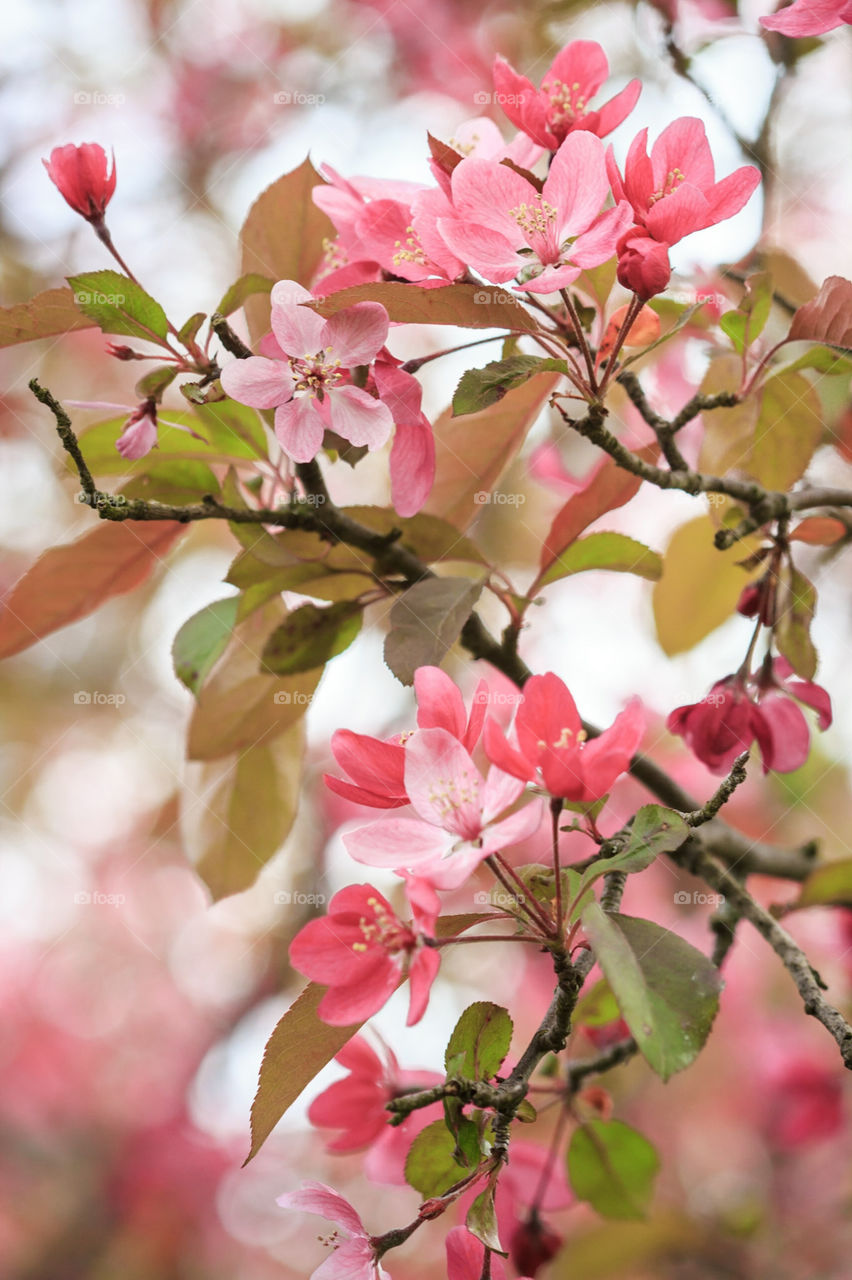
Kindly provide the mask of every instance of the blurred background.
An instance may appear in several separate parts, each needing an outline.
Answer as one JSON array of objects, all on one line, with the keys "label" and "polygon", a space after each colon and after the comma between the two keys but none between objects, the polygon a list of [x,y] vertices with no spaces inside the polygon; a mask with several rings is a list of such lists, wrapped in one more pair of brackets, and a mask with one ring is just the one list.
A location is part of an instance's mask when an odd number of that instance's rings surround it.
[{"label": "blurred background", "polygon": [[[341,1072],[331,1065],[245,1171],[249,1111],[265,1039],[304,983],[287,969],[287,944],[316,906],[353,877],[338,829],[359,817],[321,787],[331,731],[341,725],[382,735],[413,724],[413,700],[381,663],[381,632],[372,628],[328,671],[308,713],[309,773],[294,833],[252,890],[213,906],[190,866],[194,829],[212,787],[210,772],[183,759],[191,697],[172,674],[170,641],[185,618],[228,591],[220,582],[232,555],[226,532],[200,526],[149,584],[0,666],[0,1274],[10,1280],[249,1280],[306,1275],[320,1262],[319,1222],[277,1209],[274,1198],[307,1176],[335,1183],[376,1231],[409,1219],[418,1199],[410,1189],[371,1187],[356,1156],[329,1157],[306,1119],[306,1102]],[[63,142],[96,141],[115,153],[119,181],[109,221],[118,248],[178,325],[195,310],[209,311],[239,273],[238,228],[256,194],[307,155],[344,173],[427,180],[425,130],[446,139],[460,122],[487,111],[496,51],[537,82],[559,48],[573,38],[598,39],[610,59],[612,92],[638,74],[646,86],[637,109],[611,139],[621,159],[636,131],[688,113],[704,118],[720,175],[757,154],[764,167],[764,189],[736,219],[679,245],[674,264],[690,279],[721,289],[714,264],[748,260],[757,243],[784,253],[789,290],[808,296],[827,273],[852,276],[849,31],[798,44],[786,67],[774,62],[756,28],[760,5],[736,10],[724,1],[513,5],[477,0],[191,0],[31,0],[4,13],[0,63],[0,305],[21,301],[77,272],[111,265],[104,249],[52,188],[40,161]],[[697,1066],[665,1087],[637,1062],[604,1081],[622,1115],[660,1145],[665,1167],[649,1224],[602,1224],[578,1205],[553,1215],[569,1244],[552,1277],[848,1278],[850,1180],[848,1094],[833,1043],[801,1014],[790,980],[756,936],[744,930],[731,962],[717,1028]],[[696,700],[741,660],[749,624],[736,617],[690,652],[669,660],[654,639],[647,584],[594,574],[558,585],[535,615],[523,650],[532,667],[564,676],[586,717],[606,722],[635,691],[657,718],[649,745],[686,785],[707,796],[714,783],[661,729],[671,707]],[[75,503],[51,422],[27,393],[35,374],[60,398],[132,403],[132,376],[105,355],[103,335],[91,330],[0,352],[0,589],[6,590],[44,548],[81,535],[93,517]],[[850,699],[848,558],[823,563],[815,637],[839,719],[799,775],[749,780],[731,814],[754,837],[787,845],[818,836],[828,856],[848,856],[850,727],[840,713]],[[526,954],[496,976],[492,949],[461,947],[447,955],[427,1018],[404,1031],[405,994],[400,992],[374,1021],[406,1067],[439,1068],[451,1022],[472,998],[495,997],[517,1012],[518,1046],[548,1003],[548,968]],[[537,540],[564,498],[517,466],[506,481],[525,505],[490,506],[479,520],[482,544],[523,581]],[[649,915],[706,949],[710,909],[664,867],[631,881],[624,909]],[[842,912],[811,911],[791,922],[842,1008],[852,1001],[852,930]],[[685,496],[648,494],[611,522],[659,548],[696,506]],[[394,1280],[444,1275],[440,1227],[392,1256]],[[387,503],[386,466],[375,462],[354,480],[332,468],[332,495]],[[702,373],[699,338],[685,366],[654,373],[656,391],[677,408]],[[428,366],[426,412],[443,408],[465,361]],[[391,348],[402,357],[445,345],[448,333],[404,334]],[[815,474],[849,486],[851,469],[833,449],[818,455]],[[615,801],[625,815],[647,798],[628,781]],[[692,82],[674,70],[667,39],[688,57]],[[576,446],[561,461],[580,474],[593,458]],[[763,885],[766,901],[791,896],[790,885]],[[546,415],[533,431],[530,448],[551,438]],[[474,674],[458,665],[451,671],[470,693]]]}]

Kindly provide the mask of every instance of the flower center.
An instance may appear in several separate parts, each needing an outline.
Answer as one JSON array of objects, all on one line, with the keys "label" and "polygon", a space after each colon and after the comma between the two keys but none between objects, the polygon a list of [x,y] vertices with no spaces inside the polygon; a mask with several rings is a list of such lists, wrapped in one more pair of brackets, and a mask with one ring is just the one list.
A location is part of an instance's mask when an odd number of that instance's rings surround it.
[{"label": "flower center", "polygon": [[431,784],[427,800],[434,808],[440,823],[444,823],[463,807],[476,804],[479,793],[479,778],[468,771],[461,778],[457,777],[436,780]]},{"label": "flower center", "polygon": [[576,82],[569,86],[556,78],[543,85],[543,89],[549,98],[551,106],[551,114],[553,121],[558,123],[571,122],[584,116],[587,101],[580,91],[580,85]]},{"label": "flower center", "polygon": [[516,222],[525,236],[540,235],[545,235],[552,224],[556,221],[557,213],[556,207],[543,200],[541,194],[536,194],[532,203],[523,202],[519,205],[509,210],[509,214]]},{"label": "flower center", "polygon": [[394,244],[394,253],[392,259],[394,265],[398,266],[405,262],[425,265],[428,261],[416,231],[410,224],[406,229],[406,241],[396,240]]},{"label": "flower center", "polygon": [[374,918],[371,920],[363,916],[359,919],[359,928],[365,941],[352,943],[352,949],[360,954],[371,948],[380,947],[390,952],[410,949],[413,941],[411,931],[380,903],[378,899],[372,897],[367,900],[367,905],[372,909]]},{"label": "flower center", "polygon": [[[569,727],[562,727],[558,740],[550,744],[553,750],[565,749],[572,745],[572,740],[575,740],[578,746],[585,742],[588,736],[585,730],[581,729],[575,733]],[[539,740],[537,745],[540,750],[546,750],[549,744],[543,740]]]},{"label": "flower center", "polygon": [[672,194],[685,179],[685,175],[679,168],[675,168],[668,173],[662,187],[656,192],[650,196],[648,201],[649,207],[667,196]]},{"label": "flower center", "polygon": [[288,357],[290,369],[295,383],[294,391],[308,392],[311,396],[322,400],[324,392],[329,390],[344,377],[340,359],[334,359],[331,348],[325,348],[312,355],[306,354],[300,358],[293,356]]}]

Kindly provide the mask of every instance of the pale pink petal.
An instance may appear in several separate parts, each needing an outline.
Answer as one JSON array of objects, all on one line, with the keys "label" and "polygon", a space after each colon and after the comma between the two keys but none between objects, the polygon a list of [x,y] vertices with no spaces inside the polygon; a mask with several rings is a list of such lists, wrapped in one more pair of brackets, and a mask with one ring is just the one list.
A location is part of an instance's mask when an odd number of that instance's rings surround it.
[{"label": "pale pink petal", "polygon": [[227,395],[241,403],[260,409],[275,408],[292,398],[294,384],[287,364],[261,356],[254,356],[246,359],[237,360],[225,366],[220,375],[221,384]]},{"label": "pale pink petal", "polygon": [[604,148],[599,138],[589,132],[575,132],[568,135],[554,156],[542,193],[542,199],[559,210],[559,241],[568,236],[576,236],[587,229],[599,213],[609,190],[609,185],[606,173]]},{"label": "pale pink petal", "polygon": [[349,853],[357,862],[367,865],[392,868],[415,868],[422,862],[442,855],[448,844],[446,836],[434,826],[416,819],[390,817],[343,834],[343,842]]},{"label": "pale pink petal", "polygon": [[324,343],[331,348],[331,359],[339,360],[344,369],[371,363],[386,340],[389,329],[388,313],[382,304],[371,302],[362,302],[342,310],[328,320]]},{"label": "pale pink petal", "polygon": [[326,321],[310,308],[300,304],[313,301],[312,295],[305,289],[291,281],[282,281],[274,286],[271,293],[271,327],[276,339],[281,347],[288,355],[300,358],[314,355],[323,348]]},{"label": "pale pink petal", "polygon": [[406,1025],[410,1026],[416,1024],[422,1017],[426,1010],[432,985],[440,967],[440,954],[437,949],[429,946],[422,946],[412,960],[409,974],[410,1000]]},{"label": "pale pink petal", "polygon": [[419,731],[407,744],[405,758],[405,779],[406,791],[416,812],[426,821],[465,839],[476,839],[482,828],[480,797],[483,780],[467,751],[453,734],[442,728],[427,728]]},{"label": "pale pink petal", "polygon": [[581,268],[573,263],[567,263],[563,265],[547,265],[540,275],[518,286],[528,292],[539,294],[546,294],[555,292],[572,284],[580,274]]},{"label": "pale pink petal", "polygon": [[345,1198],[328,1186],[317,1181],[306,1181],[298,1191],[287,1193],[277,1198],[276,1202],[279,1206],[316,1214],[341,1226],[354,1236],[366,1236],[366,1232],[359,1215]]},{"label": "pale pink petal", "polygon": [[157,420],[149,414],[145,414],[138,418],[129,420],[116,442],[116,448],[122,457],[133,460],[138,459],[148,454],[157,442]]},{"label": "pale pink petal", "polygon": [[621,124],[634,108],[641,93],[642,83],[640,79],[634,79],[625,88],[615,95],[598,110],[594,114],[596,118],[594,132],[600,137],[606,136]]},{"label": "pale pink petal", "polygon": [[328,391],[332,429],[355,446],[367,446],[371,451],[381,447],[388,439],[393,428],[393,418],[387,406],[364,390],[353,386],[344,386]]},{"label": "pale pink petal", "polygon": [[501,770],[525,781],[533,780],[535,773],[534,765],[524,754],[510,744],[497,724],[489,718],[485,721],[483,738],[484,748],[488,759]]},{"label": "pale pink petal", "polygon": [[462,695],[455,683],[441,668],[434,666],[421,666],[414,673],[414,689],[418,705],[417,722],[421,729],[442,728],[461,741],[464,736],[467,719]]},{"label": "pale pink petal", "polygon": [[482,793],[482,812],[483,822],[487,823],[514,803],[523,792],[525,785],[523,780],[492,765],[489,770]]},{"label": "pale pink petal", "polygon": [[453,205],[459,218],[476,226],[499,233],[511,241],[515,248],[521,248],[526,241],[516,222],[510,215],[510,210],[524,203],[534,203],[538,192],[527,180],[507,166],[474,158],[467,158],[457,165],[452,176],[452,189]]},{"label": "pale pink petal", "polygon": [[275,412],[275,433],[287,455],[296,462],[309,462],[314,458],[321,447],[325,429],[325,425],[314,398],[310,396],[302,396],[280,405]]},{"label": "pale pink petal", "polygon": [[398,423],[390,455],[390,469],[392,504],[400,516],[409,517],[415,515],[425,503],[433,487],[436,469],[436,458],[434,437],[431,424],[422,414],[418,422]]},{"label": "pale pink petal", "polygon": [[570,250],[571,261],[583,269],[596,266],[606,261],[615,254],[617,241],[632,224],[632,209],[628,202],[622,201],[613,208],[607,210],[598,217],[586,232],[580,235]]},{"label": "pale pink petal", "polygon": [[742,209],[760,183],[760,172],[755,166],[743,166],[718,182],[708,194],[710,213],[713,223],[726,219],[734,215]]},{"label": "pale pink petal", "polygon": [[759,18],[761,25],[768,29],[778,31],[785,35],[798,38],[823,34],[836,28],[844,23],[850,23],[852,16],[848,11],[849,7],[843,0],[797,0],[797,2],[772,15]]},{"label": "pale pink petal", "polygon": [[540,828],[544,811],[544,800],[539,797],[505,819],[486,828],[480,853],[484,857],[508,847],[522,842],[536,834]]},{"label": "pale pink petal", "polygon": [[469,265],[482,276],[493,283],[505,283],[511,280],[525,264],[525,260],[516,253],[517,242],[524,243],[522,235],[513,236],[478,225],[465,222],[460,218],[441,218],[436,225],[447,245],[460,260]]}]

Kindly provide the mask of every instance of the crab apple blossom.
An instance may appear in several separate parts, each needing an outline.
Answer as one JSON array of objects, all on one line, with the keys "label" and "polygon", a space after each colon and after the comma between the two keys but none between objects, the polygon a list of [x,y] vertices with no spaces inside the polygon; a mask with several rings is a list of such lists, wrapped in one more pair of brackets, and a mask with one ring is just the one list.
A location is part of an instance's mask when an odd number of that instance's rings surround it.
[{"label": "crab apple blossom", "polygon": [[602,798],[628,766],[641,741],[645,726],[639,699],[633,699],[608,729],[592,740],[588,740],[572,696],[563,681],[552,672],[527,680],[515,720],[516,747],[510,743],[493,721],[486,720],[484,739],[486,753],[494,765],[517,778],[527,781],[541,781],[551,797],[589,804]]},{"label": "crab apple blossom", "polygon": [[[337,730],[332,737],[331,749],[338,764],[351,781],[326,774],[323,780],[332,791],[355,802],[379,808],[393,808],[408,804],[409,797],[405,789],[405,744],[416,730],[386,741],[347,730]],[[437,666],[421,666],[415,672],[414,687],[418,705],[417,719],[418,729],[441,727],[457,738],[471,752],[479,739],[488,704],[488,687],[485,681],[479,682],[473,696],[470,714],[466,711],[462,694],[450,677]]]},{"label": "crab apple blossom", "polygon": [[495,97],[509,119],[540,146],[555,151],[572,131],[587,131],[601,137],[611,133],[633,109],[640,95],[642,82],[635,78],[622,90],[597,109],[589,109],[590,100],[596,95],[609,75],[608,59],[599,43],[593,41],[577,40],[566,45],[556,57],[544,76],[539,90],[525,77],[516,72],[504,58],[497,56],[493,69]]},{"label": "crab apple blossom", "polygon": [[852,2],[848,0],[796,0],[792,4],[771,15],[760,17],[759,21],[764,28],[797,38],[820,35],[846,24],[852,24]]},{"label": "crab apple blossom", "polygon": [[76,145],[71,143],[53,149],[49,159],[42,161],[50,178],[68,204],[85,219],[94,224],[102,224],[106,208],[114,193],[116,186],[116,173],[114,155],[110,164],[104,149],[98,143],[87,143]]},{"label": "crab apple blossom", "polygon": [[501,849],[529,838],[538,830],[542,815],[541,801],[536,800],[498,822],[494,820],[519,798],[524,784],[493,767],[484,779],[464,746],[444,728],[420,729],[405,747],[405,790],[418,817],[389,817],[345,834],[343,840],[351,856],[360,863],[409,873],[417,883],[433,890],[458,888],[484,859]]},{"label": "crab apple blossom", "polygon": [[325,1184],[307,1180],[298,1191],[287,1193],[277,1198],[276,1203],[281,1207],[315,1214],[338,1224],[345,1234],[345,1238],[340,1240],[336,1231],[326,1242],[334,1252],[312,1272],[311,1280],[390,1280],[390,1276],[380,1264],[372,1238],[367,1232],[356,1210],[347,1200]]},{"label": "crab apple blossom", "polygon": [[304,976],[329,987],[317,1010],[322,1020],[333,1026],[346,1026],[366,1019],[383,1007],[406,973],[410,980],[409,1026],[420,1020],[428,1003],[429,992],[440,964],[438,952],[424,943],[424,938],[434,936],[434,919],[419,911],[419,933],[399,919],[388,901],[372,885],[364,884],[345,887],[331,898],[326,916],[309,921],[290,943],[290,962]]},{"label": "crab apple blossom", "polygon": [[381,401],[389,408],[396,426],[390,457],[392,505],[400,516],[408,518],[420,510],[430,493],[434,482],[436,462],[435,445],[432,427],[421,408],[422,386],[413,375],[398,367],[398,363],[386,352],[376,361],[373,371],[374,382]]},{"label": "crab apple blossom", "polygon": [[116,449],[125,459],[138,459],[148,454],[156,446],[158,433],[156,404],[147,400],[139,406],[127,420],[116,443]]},{"label": "crab apple blossom", "polygon": [[618,245],[618,281],[645,300],[664,289],[671,275],[667,249],[688,235],[728,219],[743,208],[761,180],[758,168],[746,164],[717,183],[714,164],[702,120],[685,116],[666,126],[647,155],[648,129],[643,129],[631,143],[622,177],[610,146],[606,156],[607,171],[616,201],[628,201],[633,211],[635,225],[624,233]]},{"label": "crab apple blossom", "polygon": [[590,132],[578,132],[567,137],[555,154],[541,189],[508,166],[474,158],[463,159],[455,168],[451,178],[453,215],[437,218],[437,229],[450,248],[484,278],[495,283],[505,283],[516,277],[523,288],[534,293],[552,293],[572,283],[583,269],[595,267],[614,255],[617,241],[630,223],[630,208],[624,201],[601,213],[609,190],[602,142]]},{"label": "crab apple blossom", "polygon": [[221,375],[222,387],[231,398],[257,409],[275,409],[275,433],[287,455],[296,462],[310,462],[321,448],[325,430],[329,428],[354,445],[376,450],[386,442],[394,425],[390,410],[379,400],[344,380],[352,368],[371,364],[384,344],[390,326],[386,310],[378,303],[362,302],[341,311],[327,321],[301,303],[313,301],[313,296],[295,281],[279,281],[271,291],[271,318],[272,338],[264,343],[265,354],[227,364]]},{"label": "crab apple blossom", "polygon": [[[485,1249],[481,1241],[464,1226],[457,1226],[450,1230],[445,1238],[447,1280],[480,1280],[483,1273],[483,1264]],[[503,1262],[499,1255],[492,1254],[490,1260],[490,1280],[504,1280],[505,1272]]]}]

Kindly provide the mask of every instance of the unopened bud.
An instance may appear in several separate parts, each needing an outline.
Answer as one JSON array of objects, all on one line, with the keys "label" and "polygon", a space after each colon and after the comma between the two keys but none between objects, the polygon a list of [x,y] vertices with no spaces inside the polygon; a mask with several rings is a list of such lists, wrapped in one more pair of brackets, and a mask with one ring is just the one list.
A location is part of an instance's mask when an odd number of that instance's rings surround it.
[{"label": "unopened bud", "polygon": [[539,1269],[551,1260],[558,1252],[563,1242],[562,1236],[541,1220],[537,1213],[533,1210],[528,1220],[517,1227],[510,1241],[510,1257],[519,1274],[528,1277],[535,1277]]}]

